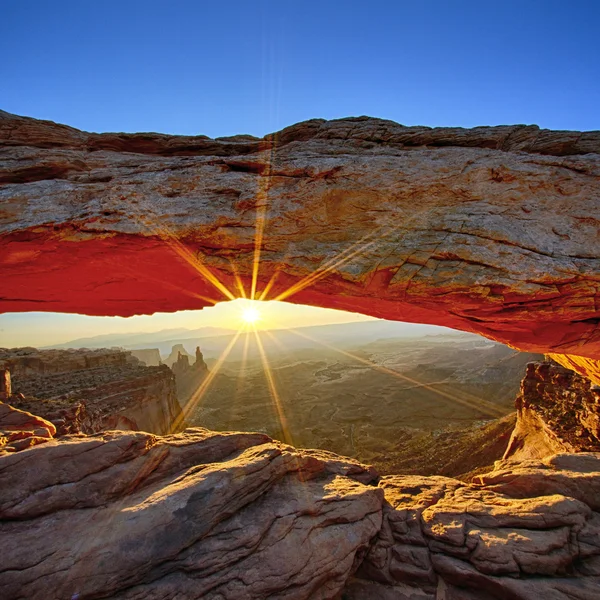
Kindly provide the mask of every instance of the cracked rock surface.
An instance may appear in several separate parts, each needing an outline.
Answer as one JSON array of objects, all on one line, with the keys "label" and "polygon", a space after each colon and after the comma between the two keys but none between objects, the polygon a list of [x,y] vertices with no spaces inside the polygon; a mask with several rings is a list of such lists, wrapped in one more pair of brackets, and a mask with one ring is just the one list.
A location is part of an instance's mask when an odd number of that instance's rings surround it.
[{"label": "cracked rock surface", "polygon": [[220,433],[194,428],[183,433],[159,438],[145,433],[109,432],[92,436],[67,436],[18,453],[0,455],[0,543],[3,549],[0,582],[3,599],[90,598],[149,599],[184,598],[246,599],[279,598],[336,598],[381,526],[383,490],[365,484],[376,478],[373,471],[351,460],[316,451],[300,451],[273,441],[264,434]]},{"label": "cracked rock surface", "polygon": [[53,123],[0,113],[0,263],[2,270],[1,311],[49,310],[125,316],[135,314],[198,308],[216,301],[250,290],[256,240],[261,241],[257,288],[268,299],[283,297],[291,301],[361,312],[383,318],[444,325],[485,335],[524,350],[554,353],[600,383],[600,257],[598,204],[600,196],[600,132],[551,132],[532,126],[479,127],[474,129],[409,127],[367,117],[299,123],[262,139],[245,136],[211,139],[204,136],[172,136],[156,134],[91,134]]},{"label": "cracked rock surface", "polygon": [[350,600],[374,598],[402,600],[435,599],[529,600],[537,598],[593,600],[600,593],[600,453],[554,455],[539,461],[499,462],[491,473],[476,478],[476,483],[468,484],[444,477],[388,476],[381,479],[379,486],[384,489],[386,501],[382,528],[355,577],[348,584],[345,597]]},{"label": "cracked rock surface", "polygon": [[556,600],[596,600],[600,586],[600,453],[561,454],[524,462],[500,461],[494,470],[469,484],[443,476],[378,476],[372,468],[327,452],[295,449],[259,433],[219,433],[193,427],[180,434],[160,437],[140,432],[107,432],[90,436],[66,436],[17,452],[0,454],[0,543],[3,549],[0,579],[3,600],[30,599],[185,599],[203,598],[236,600],[274,598],[296,599],[399,600],[528,600],[540,597]]}]

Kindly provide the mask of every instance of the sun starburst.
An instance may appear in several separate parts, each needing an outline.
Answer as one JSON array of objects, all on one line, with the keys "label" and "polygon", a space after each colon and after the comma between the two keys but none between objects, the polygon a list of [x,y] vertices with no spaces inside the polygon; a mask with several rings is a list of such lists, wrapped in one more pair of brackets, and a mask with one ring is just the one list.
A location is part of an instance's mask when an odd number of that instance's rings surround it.
[{"label": "sun starburst", "polygon": [[254,325],[261,320],[261,314],[258,308],[252,306],[244,309],[242,313],[242,320],[244,324],[250,325]]}]

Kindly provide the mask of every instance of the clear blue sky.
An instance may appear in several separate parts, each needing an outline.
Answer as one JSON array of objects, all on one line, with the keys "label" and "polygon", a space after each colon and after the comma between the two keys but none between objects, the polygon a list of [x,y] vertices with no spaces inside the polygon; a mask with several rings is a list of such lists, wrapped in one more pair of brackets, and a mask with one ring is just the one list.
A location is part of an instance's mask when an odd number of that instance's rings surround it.
[{"label": "clear blue sky", "polygon": [[208,1],[106,0],[0,0],[0,107],[11,112],[63,122],[90,131],[155,131],[218,136],[245,132],[260,135],[310,117],[332,118],[364,114],[388,118],[406,124],[475,126],[480,124],[535,123],[547,128],[600,130],[600,0],[403,1],[251,0]]},{"label": "clear blue sky", "polygon": [[[392,119],[404,124],[465,126],[528,123],[556,129],[600,129],[600,0],[402,1],[229,0],[225,2],[166,0],[0,0],[0,110],[64,123],[89,131],[150,131],[217,136],[244,133],[261,135],[311,117],[332,118],[363,114]],[[132,320],[44,315],[0,315],[0,345],[50,343],[97,333],[182,326],[229,325],[240,317],[233,311],[216,319],[216,313],[202,312]],[[306,324],[346,318],[295,312],[291,308],[273,312],[285,324],[301,317]]]}]

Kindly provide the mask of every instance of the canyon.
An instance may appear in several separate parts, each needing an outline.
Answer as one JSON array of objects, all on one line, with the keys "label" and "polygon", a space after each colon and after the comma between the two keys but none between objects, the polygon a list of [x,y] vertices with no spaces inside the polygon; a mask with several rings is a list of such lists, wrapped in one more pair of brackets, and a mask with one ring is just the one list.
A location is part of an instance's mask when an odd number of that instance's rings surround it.
[{"label": "canyon", "polygon": [[181,409],[177,397],[175,376],[167,366],[144,366],[128,352],[107,349],[99,350],[76,349],[70,350],[38,350],[34,348],[0,349],[0,369],[10,372],[12,394],[3,400],[16,408],[38,415],[54,424],[59,435],[74,433],[95,433],[109,429],[141,430],[157,434],[172,433],[172,425],[180,417]]},{"label": "canyon", "polygon": [[49,122],[0,113],[0,219],[1,311],[46,310],[120,316],[195,308],[247,294],[360,312],[381,318],[445,325],[553,358],[528,367],[517,402],[517,424],[504,459],[468,482],[442,476],[380,475],[372,468],[325,451],[297,449],[259,433],[216,433],[198,427],[166,436],[118,431],[57,436],[51,422],[2,406],[7,432],[24,425],[46,441],[29,447],[0,450],[0,539],[6,555],[0,568],[0,584],[6,598],[81,598],[231,598],[450,600],[520,599],[595,600],[600,588],[600,464],[596,383],[600,385],[600,219],[600,132],[556,132],[523,125],[466,129],[410,127],[367,117],[303,122],[261,139],[244,136],[215,139],[154,134],[91,134]]}]

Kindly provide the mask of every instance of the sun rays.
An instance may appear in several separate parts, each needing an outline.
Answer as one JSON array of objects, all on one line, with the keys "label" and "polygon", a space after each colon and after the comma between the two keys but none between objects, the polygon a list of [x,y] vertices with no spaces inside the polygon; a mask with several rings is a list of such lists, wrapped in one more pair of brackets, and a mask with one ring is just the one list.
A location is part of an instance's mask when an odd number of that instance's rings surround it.
[{"label": "sun rays", "polygon": [[242,319],[244,323],[251,326],[257,324],[261,319],[261,312],[257,307],[251,306],[250,307],[243,309],[242,315]]},{"label": "sun rays", "polygon": [[399,372],[388,368],[344,350],[316,339],[298,331],[290,328],[289,331],[300,337],[302,337],[354,360],[367,366],[375,370],[413,384],[416,386],[424,388],[445,399],[480,412],[484,415],[491,418],[497,418],[504,415],[505,411],[493,403],[469,394],[470,398],[462,398],[442,390],[439,390],[429,383],[423,382]]},{"label": "sun rays", "polygon": [[[241,309],[237,331],[185,406],[173,429],[176,430],[201,408],[203,401],[223,366],[243,335],[244,344],[241,365],[236,384],[236,395],[241,392],[244,384],[243,374],[248,358],[250,339],[255,343],[264,375],[270,400],[284,441],[291,444],[293,440],[281,392],[278,387],[261,334],[270,335],[277,344],[277,339],[268,332],[270,324],[261,310],[261,302],[270,300],[283,301],[302,291],[315,286],[325,277],[340,274],[340,269],[354,261],[367,258],[372,254],[374,260],[384,243],[396,246],[395,234],[423,220],[430,207],[426,204],[408,216],[396,206],[394,225],[372,223],[371,228],[355,242],[333,256],[323,259],[317,267],[282,290],[280,284],[276,292],[272,294],[283,266],[270,264],[268,269],[271,274],[266,284],[259,291],[259,283],[266,280],[265,272],[261,278],[261,260],[264,254],[268,232],[268,222],[276,146],[261,155],[261,168],[252,173],[256,179],[254,235],[251,264],[244,268],[234,260],[228,258],[231,288],[208,266],[202,253],[194,251],[180,239],[150,207],[137,201],[137,207],[144,212],[137,219],[147,231],[165,244],[205,282],[214,290],[216,298],[185,289],[180,291],[209,304],[241,298],[247,303]],[[423,382],[345,350],[315,339],[298,330],[289,328],[291,332],[373,369],[402,381],[428,390],[439,398],[476,411],[492,419],[504,415],[504,411],[493,403],[469,394],[459,396],[445,389],[439,389],[435,383]],[[157,279],[156,283],[168,287],[175,287],[174,283]]]}]

